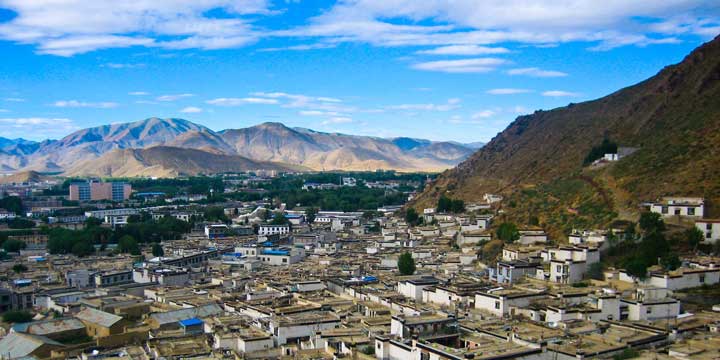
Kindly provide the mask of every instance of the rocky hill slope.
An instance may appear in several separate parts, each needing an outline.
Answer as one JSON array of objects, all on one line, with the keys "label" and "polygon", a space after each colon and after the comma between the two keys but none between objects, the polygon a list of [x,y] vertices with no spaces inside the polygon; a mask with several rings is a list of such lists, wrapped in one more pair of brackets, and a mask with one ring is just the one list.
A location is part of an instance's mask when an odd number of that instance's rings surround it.
[{"label": "rocky hill slope", "polygon": [[[0,148],[0,167],[6,172],[31,170],[47,172],[65,172],[71,169],[73,174],[77,174],[78,169],[116,168],[116,162],[104,155],[120,150],[137,149],[146,149],[157,146],[197,150],[216,155],[239,156],[259,162],[277,162],[314,170],[363,170],[392,169],[404,171],[440,171],[455,165],[472,153],[473,149],[456,143],[420,140],[410,148],[399,146],[392,139],[319,132],[307,129],[291,128],[279,123],[265,123],[248,128],[223,130],[218,132],[183,119],[167,119],[152,118],[131,123],[115,124],[80,130],[59,140],[50,140],[39,143],[4,139]],[[209,164],[204,172],[209,173],[213,165]],[[85,166],[90,161],[98,161],[90,167]]]},{"label": "rocky hill slope", "polygon": [[[711,214],[718,215],[717,206],[720,201],[720,113],[720,36],[696,49],[680,63],[665,68],[652,78],[599,99],[519,117],[481,149],[453,169],[446,172],[420,196],[415,205],[421,207],[432,205],[441,194],[476,202],[487,192],[504,194],[507,198],[508,212],[527,222],[544,207],[554,209],[558,218],[565,218],[565,226],[602,225],[615,216],[633,218],[639,202],[667,195],[703,196],[709,200]],[[637,148],[636,152],[611,165],[597,168],[583,167],[583,161],[593,147],[598,145],[606,138],[622,147]],[[561,226],[562,220],[554,220]]]}]

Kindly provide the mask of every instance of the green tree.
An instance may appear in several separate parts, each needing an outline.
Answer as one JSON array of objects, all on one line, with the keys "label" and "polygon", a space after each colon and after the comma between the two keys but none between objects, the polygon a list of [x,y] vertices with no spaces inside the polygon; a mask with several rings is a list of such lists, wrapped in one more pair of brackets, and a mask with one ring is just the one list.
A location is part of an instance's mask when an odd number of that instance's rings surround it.
[{"label": "green tree", "polygon": [[14,239],[10,239],[5,241],[2,243],[2,249],[6,251],[7,252],[18,252],[21,250],[26,248],[26,243],[20,240]]},{"label": "green tree", "polygon": [[161,244],[159,243],[154,243],[152,247],[152,252],[153,256],[158,257],[160,257],[164,256],[164,250]]},{"label": "green tree", "polygon": [[588,278],[596,280],[604,280],[603,268],[603,264],[601,262],[597,262],[590,265],[586,274]]},{"label": "green tree", "polygon": [[2,314],[3,320],[8,323],[24,323],[32,321],[33,316],[30,312],[26,311],[16,310],[12,310],[6,312]]},{"label": "green tree", "polygon": [[510,222],[505,222],[500,224],[496,231],[497,238],[507,243],[511,243],[519,239],[520,235],[516,225]]},{"label": "green tree", "polygon": [[3,197],[0,197],[0,208],[6,209],[7,211],[12,212],[18,215],[21,215],[23,211],[23,207],[21,198],[16,196],[7,196]]},{"label": "green tree", "polygon": [[102,225],[102,220],[98,218],[92,217],[88,217],[85,221],[85,226],[89,228],[90,227],[98,227]]},{"label": "green tree", "polygon": [[405,219],[408,224],[414,225],[418,224],[419,220],[419,216],[417,212],[414,208],[408,208],[405,214]]},{"label": "green tree", "polygon": [[415,262],[410,252],[406,252],[401,254],[398,260],[398,268],[401,275],[414,275],[416,268]]},{"label": "green tree", "polygon": [[647,270],[648,266],[642,259],[636,258],[632,258],[626,263],[625,268],[627,274],[635,278],[641,279],[645,279],[647,275]]},{"label": "green tree", "polygon": [[26,271],[29,269],[23,264],[15,264],[12,268],[12,270],[16,273],[21,273]]},{"label": "green tree", "polygon": [[461,213],[465,211],[465,205],[464,201],[459,199],[456,199],[451,201],[451,212],[456,213]]},{"label": "green tree", "polygon": [[22,218],[17,217],[7,221],[8,227],[11,229],[28,229],[32,228],[36,225],[34,221]]},{"label": "green tree", "polygon": [[73,246],[72,244],[71,252],[75,255],[79,257],[84,257],[90,255],[94,253],[95,249],[91,243],[89,241],[85,240],[80,240],[82,241],[76,242]]},{"label": "green tree", "polygon": [[704,239],[704,235],[702,231],[695,227],[688,229],[684,232],[684,236],[689,246],[694,250],[696,250],[698,246]]},{"label": "green tree", "polygon": [[670,271],[675,270],[681,266],[681,262],[677,254],[675,253],[668,253],[660,259],[660,263],[663,267],[666,270]]},{"label": "green tree", "polygon": [[276,212],[278,213],[275,213],[271,221],[270,220],[270,224],[275,225],[286,225],[290,224],[290,222],[285,215],[281,212]]},{"label": "green tree", "polygon": [[317,210],[319,209],[314,207],[310,207],[305,210],[305,214],[306,220],[308,223],[314,223],[316,217],[319,210]]},{"label": "green tree", "polygon": [[660,214],[652,212],[645,212],[640,215],[639,225],[644,234],[656,232],[661,232],[665,230],[665,226],[664,222],[661,217]]},{"label": "green tree", "polygon": [[125,253],[129,253],[133,255],[139,255],[140,251],[139,246],[137,240],[133,236],[129,235],[125,235],[118,240],[118,248],[120,252]]}]

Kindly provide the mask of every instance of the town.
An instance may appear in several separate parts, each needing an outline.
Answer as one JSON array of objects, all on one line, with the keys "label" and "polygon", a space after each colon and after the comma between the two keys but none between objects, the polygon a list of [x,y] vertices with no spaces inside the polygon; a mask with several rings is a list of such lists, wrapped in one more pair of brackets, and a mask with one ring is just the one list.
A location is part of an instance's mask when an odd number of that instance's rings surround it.
[{"label": "town", "polygon": [[2,278],[0,284],[0,359],[478,359],[718,359],[720,350],[720,220],[705,218],[705,199],[694,197],[643,198],[638,221],[614,221],[608,228],[580,228],[556,237],[538,223],[515,223],[506,219],[506,199],[500,194],[484,194],[482,202],[470,203],[442,196],[433,207],[416,209],[407,205],[432,179],[432,175],[377,172],[299,174],[260,171],[173,179],[65,179],[48,177],[35,182],[1,184],[0,229]]}]

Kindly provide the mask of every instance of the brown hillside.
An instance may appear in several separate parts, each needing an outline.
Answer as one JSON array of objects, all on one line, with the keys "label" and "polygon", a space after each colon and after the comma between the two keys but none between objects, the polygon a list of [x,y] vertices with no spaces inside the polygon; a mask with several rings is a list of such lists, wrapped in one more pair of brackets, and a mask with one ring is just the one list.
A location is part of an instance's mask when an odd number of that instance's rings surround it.
[{"label": "brown hillside", "polygon": [[[431,206],[442,193],[470,201],[479,201],[485,192],[502,193],[521,201],[527,200],[522,192],[541,184],[556,185],[560,181],[580,182],[577,196],[563,193],[563,186],[551,193],[539,188],[534,196],[547,197],[543,203],[556,201],[564,196],[569,198],[556,202],[555,210],[582,206],[581,191],[598,204],[605,203],[612,212],[623,213],[641,201],[671,194],[703,196],[709,199],[714,216],[720,199],[720,104],[720,36],[695,50],[680,63],[665,68],[652,78],[599,99],[552,110],[519,117],[483,148],[455,168],[447,171],[419,197],[416,207]],[[638,151],[615,164],[598,170],[583,169],[582,162],[593,146],[600,144],[605,136],[623,147],[636,147]],[[533,211],[515,202],[518,209]],[[567,191],[576,191],[568,184]]]},{"label": "brown hillside", "polygon": [[67,171],[64,175],[69,176],[82,176],[131,177],[141,176],[174,177],[180,175],[191,175],[253,170],[263,169],[270,170],[288,171],[301,170],[297,166],[293,166],[276,163],[255,161],[236,155],[225,155],[193,149],[188,149],[160,146],[143,149],[125,149],[112,151],[96,159],[83,162]]}]

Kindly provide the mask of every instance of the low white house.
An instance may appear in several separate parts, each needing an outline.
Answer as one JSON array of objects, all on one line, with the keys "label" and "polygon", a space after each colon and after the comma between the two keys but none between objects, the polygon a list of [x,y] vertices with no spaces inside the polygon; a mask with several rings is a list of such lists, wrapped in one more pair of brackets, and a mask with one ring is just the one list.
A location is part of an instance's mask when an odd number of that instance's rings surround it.
[{"label": "low white house", "polygon": [[696,228],[700,230],[704,235],[704,243],[709,243],[713,244],[720,240],[720,219],[702,219],[700,220],[696,220],[695,224]]},{"label": "low white house", "polygon": [[278,225],[264,224],[259,226],[258,231],[258,235],[262,236],[273,235],[277,234],[282,235],[288,234],[290,231],[290,225]]},{"label": "low white house", "polygon": [[704,215],[704,199],[696,197],[664,197],[659,201],[650,204],[650,212],[659,213],[664,217],[679,216],[697,218],[702,218]]}]

